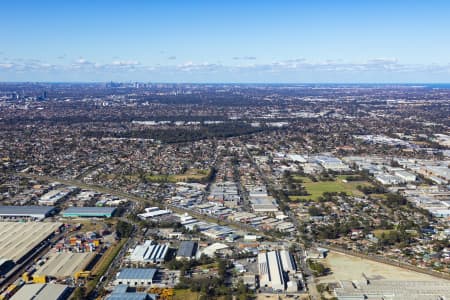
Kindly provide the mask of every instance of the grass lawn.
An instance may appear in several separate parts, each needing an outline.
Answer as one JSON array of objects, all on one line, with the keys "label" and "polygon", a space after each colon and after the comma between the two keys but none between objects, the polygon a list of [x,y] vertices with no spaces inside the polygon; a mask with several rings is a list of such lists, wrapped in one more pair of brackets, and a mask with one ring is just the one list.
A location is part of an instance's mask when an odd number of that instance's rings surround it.
[{"label": "grass lawn", "polygon": [[308,177],[296,175],[293,175],[292,177],[293,181],[306,183],[310,183],[313,181]]},{"label": "grass lawn", "polygon": [[[165,182],[175,183],[178,182],[185,182],[190,181],[195,182],[199,181],[200,182],[206,180],[211,174],[211,170],[196,169],[189,169],[183,174],[162,174],[154,175],[148,174],[144,177],[150,182],[156,182],[154,183]],[[137,182],[141,180],[139,175],[135,174],[130,174],[128,175],[122,175],[121,178],[125,180],[133,182]],[[102,178],[106,180],[112,180],[118,178],[119,175],[109,174],[103,174]]]},{"label": "grass lawn", "polygon": [[346,175],[338,175],[335,181],[321,181],[315,182],[311,181],[308,177],[294,176],[293,180],[300,180],[303,182],[302,184],[310,195],[304,196],[289,196],[290,200],[295,201],[299,201],[304,200],[311,199],[315,201],[326,192],[334,192],[338,193],[343,192],[353,196],[361,196],[364,194],[357,189],[357,185],[372,185],[366,181],[345,181]]},{"label": "grass lawn", "polygon": [[[396,232],[398,230],[394,229],[385,229],[387,230],[380,229],[376,229],[378,230],[374,230],[373,233],[376,238],[381,238],[383,233],[384,233],[386,237],[388,234],[392,232]],[[407,230],[408,233],[412,236],[418,236],[418,232],[415,230]]]},{"label": "grass lawn", "polygon": [[376,238],[381,238],[381,237],[383,233],[387,236],[390,232],[396,231],[394,229],[390,230],[376,229],[378,230],[374,230],[373,233]]},{"label": "grass lawn", "polygon": [[173,300],[196,300],[199,298],[200,294],[201,293],[195,292],[193,292],[188,289],[177,289],[174,291],[174,295]]},{"label": "grass lawn", "polygon": [[382,200],[386,199],[386,194],[371,194],[370,197],[376,199],[380,199]]},{"label": "grass lawn", "polygon": [[187,181],[202,181],[207,179],[210,175],[211,170],[193,169],[188,169],[185,174],[169,175],[148,175],[147,174],[146,179],[151,182],[171,182],[173,183]]},{"label": "grass lawn", "polygon": [[[177,289],[174,291],[174,295],[172,299],[173,300],[195,300],[199,299],[200,295],[200,293],[198,292],[193,292],[188,289]],[[225,296],[217,296],[213,298],[207,298],[209,299],[220,300],[224,300],[225,298]]]},{"label": "grass lawn", "polygon": [[215,262],[214,263],[203,265],[198,266],[197,268],[203,270],[216,269],[218,268],[218,264],[219,263]]}]

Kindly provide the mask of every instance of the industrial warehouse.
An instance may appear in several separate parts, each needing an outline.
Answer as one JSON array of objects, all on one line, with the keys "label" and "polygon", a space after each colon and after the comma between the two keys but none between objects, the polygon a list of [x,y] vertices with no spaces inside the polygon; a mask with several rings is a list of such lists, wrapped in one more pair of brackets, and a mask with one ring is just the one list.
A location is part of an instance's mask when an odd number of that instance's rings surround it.
[{"label": "industrial warehouse", "polygon": [[87,217],[108,218],[112,217],[114,212],[115,212],[116,208],[112,207],[69,207],[69,208],[64,211],[63,210],[62,216],[68,218]]},{"label": "industrial warehouse", "polygon": [[129,261],[133,263],[151,263],[155,264],[164,262],[167,255],[169,249],[169,245],[163,245],[157,244],[151,240],[147,240],[143,245],[137,245],[129,257]]},{"label": "industrial warehouse", "polygon": [[57,284],[27,284],[22,287],[10,300],[64,300],[68,298],[72,290],[67,285]]},{"label": "industrial warehouse", "polygon": [[298,286],[296,281],[291,275],[296,272],[297,269],[293,258],[289,251],[284,250],[280,251],[272,251],[258,254],[258,266],[260,278],[260,288],[268,288],[278,292],[286,291],[289,292],[297,292]]},{"label": "industrial warehouse", "polygon": [[198,248],[198,243],[193,241],[182,241],[177,252],[176,259],[178,260],[185,259],[189,260],[195,258]]},{"label": "industrial warehouse", "polygon": [[118,285],[113,291],[109,297],[107,297],[107,300],[156,300],[159,296],[155,294],[151,294],[144,292],[137,292],[126,285]]},{"label": "industrial warehouse", "polygon": [[431,281],[400,281],[378,280],[355,280],[353,281],[343,281],[339,282],[339,287],[334,288],[334,292],[338,300],[351,300],[362,299],[373,300],[378,299],[401,300],[425,300],[446,299],[450,299],[450,283],[446,281],[435,280]]},{"label": "industrial warehouse", "polygon": [[8,206],[0,205],[0,219],[5,220],[41,220],[51,215],[55,208],[52,206],[42,207],[44,206]]},{"label": "industrial warehouse", "polygon": [[139,214],[137,215],[143,220],[152,219],[154,218],[163,216],[171,214],[173,212],[170,210],[162,210],[158,207],[148,207],[150,208],[145,208],[145,213]]},{"label": "industrial warehouse", "polygon": [[54,223],[32,222],[27,223],[9,222],[0,222],[0,259],[10,260],[16,263],[21,263],[34,251],[44,244],[43,242],[50,237],[61,227],[62,223]]},{"label": "industrial warehouse", "polygon": [[71,252],[59,252],[55,253],[52,253],[47,261],[34,273],[38,276],[45,276],[54,278],[59,279],[63,279],[67,277],[77,277],[76,274],[86,269],[86,268],[95,256],[94,252],[77,253]]},{"label": "industrial warehouse", "polygon": [[156,277],[157,269],[143,268],[125,268],[120,271],[117,275],[114,283],[117,285],[126,284],[131,287],[146,286],[150,286],[154,281]]}]

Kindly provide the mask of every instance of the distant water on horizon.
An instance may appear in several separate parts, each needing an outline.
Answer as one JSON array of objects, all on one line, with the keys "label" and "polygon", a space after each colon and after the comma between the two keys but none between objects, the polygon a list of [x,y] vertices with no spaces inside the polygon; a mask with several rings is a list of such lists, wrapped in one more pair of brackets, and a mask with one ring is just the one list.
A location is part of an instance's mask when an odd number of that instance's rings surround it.
[{"label": "distant water on horizon", "polygon": [[431,88],[439,88],[450,89],[450,83],[444,83],[442,84],[425,84],[424,86]]},{"label": "distant water on horizon", "polygon": [[415,88],[413,87],[421,88],[444,89],[450,89],[450,83],[324,83],[322,84],[303,84],[306,86],[328,87],[332,86],[333,87],[408,87]]}]

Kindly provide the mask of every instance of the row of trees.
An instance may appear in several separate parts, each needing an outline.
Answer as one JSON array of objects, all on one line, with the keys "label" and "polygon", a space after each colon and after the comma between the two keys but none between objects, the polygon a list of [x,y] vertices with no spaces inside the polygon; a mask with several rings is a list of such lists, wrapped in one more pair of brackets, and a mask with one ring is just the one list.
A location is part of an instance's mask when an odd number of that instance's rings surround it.
[{"label": "row of trees", "polygon": [[131,129],[123,131],[88,131],[84,132],[84,136],[99,138],[107,137],[124,138],[141,138],[157,140],[167,143],[175,143],[188,142],[207,139],[210,138],[225,138],[251,134],[271,129],[270,128],[258,127],[253,127],[246,123],[238,122],[229,122],[227,123],[203,126],[192,128],[181,128],[177,127],[159,128]]}]

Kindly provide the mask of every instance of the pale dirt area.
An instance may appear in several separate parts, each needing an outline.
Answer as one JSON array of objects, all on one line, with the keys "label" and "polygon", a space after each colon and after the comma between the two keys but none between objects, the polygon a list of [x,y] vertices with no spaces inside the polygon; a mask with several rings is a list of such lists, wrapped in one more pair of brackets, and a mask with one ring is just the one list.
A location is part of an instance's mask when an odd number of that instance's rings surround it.
[{"label": "pale dirt area", "polygon": [[331,274],[327,276],[318,278],[320,283],[324,283],[335,282],[341,280],[359,280],[363,279],[362,274],[363,273],[370,279],[402,280],[433,281],[440,280],[440,279],[427,275],[380,263],[360,258],[334,252],[330,252],[325,260],[319,260],[331,269]]}]

